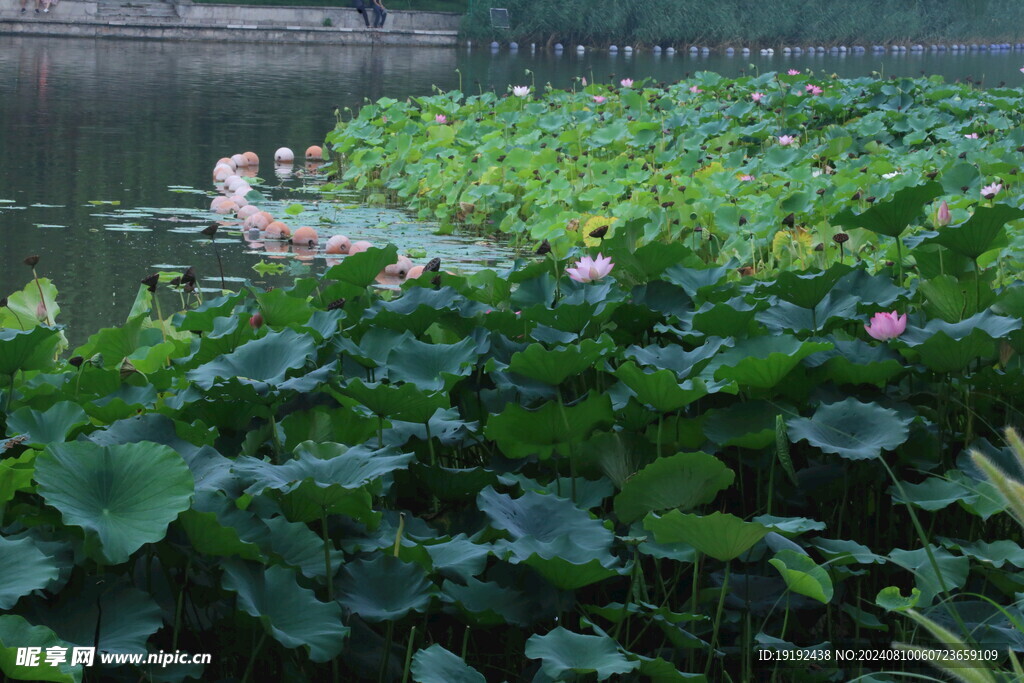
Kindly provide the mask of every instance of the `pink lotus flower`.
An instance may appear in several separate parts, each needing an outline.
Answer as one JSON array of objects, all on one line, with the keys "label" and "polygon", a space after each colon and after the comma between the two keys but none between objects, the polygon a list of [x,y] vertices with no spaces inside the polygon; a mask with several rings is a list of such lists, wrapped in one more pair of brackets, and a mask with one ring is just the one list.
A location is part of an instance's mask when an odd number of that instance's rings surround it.
[{"label": "pink lotus flower", "polygon": [[529,86],[514,86],[512,90],[513,94],[518,97],[528,97],[530,90]]},{"label": "pink lotus flower", "polygon": [[631,88],[635,82],[631,79],[625,78],[620,81],[620,85],[624,88]]},{"label": "pink lotus flower", "polygon": [[582,76],[581,81],[583,87],[587,87],[588,83],[586,78]]},{"label": "pink lotus flower", "polygon": [[747,174],[743,174],[745,175],[740,176],[739,180],[742,182],[751,182],[755,180],[755,176]]},{"label": "pink lotus flower", "polygon": [[824,92],[822,89],[816,85],[810,84],[805,89],[805,91],[815,96],[820,95]]},{"label": "pink lotus flower", "polygon": [[698,85],[694,85],[689,88],[689,92],[696,94],[703,92],[704,91],[697,86]]},{"label": "pink lotus flower", "polygon": [[47,322],[48,318],[48,314],[47,309],[44,303],[40,302],[36,308],[36,316],[39,321],[43,322]]},{"label": "pink lotus flower", "polygon": [[951,221],[951,214],[947,202],[943,201],[937,210],[934,223],[935,223],[936,227],[943,227],[948,225]]},{"label": "pink lotus flower", "polygon": [[977,133],[969,133],[971,134],[966,134],[963,136],[967,139],[978,139],[979,137]]},{"label": "pink lotus flower", "polygon": [[778,137],[778,143],[782,146],[787,146],[795,142],[795,137],[788,135],[783,135]]},{"label": "pink lotus flower", "polygon": [[898,337],[906,330],[907,318],[906,314],[899,316],[895,310],[892,313],[880,312],[874,315],[869,324],[865,324],[865,329],[870,336],[876,340],[883,341]]},{"label": "pink lotus flower", "polygon": [[1023,74],[1024,72],[1024,67],[1022,67],[1019,69]]},{"label": "pink lotus flower", "polygon": [[759,92],[755,92],[751,94],[751,99],[755,102],[759,103],[764,97],[765,96],[763,93]]},{"label": "pink lotus flower", "polygon": [[593,97],[593,101],[598,104],[602,104],[606,102],[607,101],[606,97],[598,95]]},{"label": "pink lotus flower", "polygon": [[441,114],[437,114],[435,117],[435,122],[439,124],[445,124],[447,123],[447,119],[445,115]]},{"label": "pink lotus flower", "polygon": [[787,74],[792,76],[799,75],[801,71],[794,69],[789,69],[787,73]]},{"label": "pink lotus flower", "polygon": [[989,199],[993,198],[997,194],[1001,191],[1003,186],[999,183],[995,183],[981,188],[981,193],[984,198]]},{"label": "pink lotus flower", "polygon": [[574,280],[583,283],[599,280],[609,274],[614,265],[609,257],[604,257],[599,253],[596,260],[586,256],[582,257],[574,266],[566,269],[566,273]]},{"label": "pink lotus flower", "polygon": [[386,124],[387,122],[388,124],[388,119],[386,115],[383,115],[382,118],[382,122]]}]

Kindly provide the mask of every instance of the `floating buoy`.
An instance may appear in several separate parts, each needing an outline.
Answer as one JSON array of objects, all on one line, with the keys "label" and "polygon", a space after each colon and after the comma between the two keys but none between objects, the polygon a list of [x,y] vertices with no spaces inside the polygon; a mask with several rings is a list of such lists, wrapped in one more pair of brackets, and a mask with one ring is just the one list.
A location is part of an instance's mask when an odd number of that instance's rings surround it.
[{"label": "floating buoy", "polygon": [[510,42],[509,47],[510,51],[516,51],[520,48],[519,47],[518,43],[513,41],[514,42]]},{"label": "floating buoy", "polygon": [[399,256],[397,262],[394,264],[389,265],[384,268],[384,274],[405,279],[407,274],[413,266],[411,260],[405,256]]},{"label": "floating buoy", "polygon": [[306,149],[305,154],[305,159],[309,161],[317,161],[322,160],[323,156],[322,147],[315,145],[311,145]]},{"label": "floating buoy", "polygon": [[269,239],[278,239],[283,240],[291,237],[291,232],[287,225],[280,221],[272,221],[266,226],[265,231],[266,237]]},{"label": "floating buoy", "polygon": [[303,226],[297,229],[292,235],[291,240],[293,244],[305,245],[312,243],[314,244],[318,242],[318,235],[313,227]]},{"label": "floating buoy", "polygon": [[614,53],[618,52],[618,46],[613,44],[614,45],[610,45],[608,49],[610,53]]},{"label": "floating buoy", "polygon": [[234,154],[231,158],[235,165],[236,169],[240,167],[248,167],[248,161],[243,154]]},{"label": "floating buoy", "polygon": [[248,186],[248,184],[244,179],[237,175],[227,177],[224,182],[226,186],[231,192],[235,192],[238,188]]},{"label": "floating buoy", "polygon": [[251,216],[256,214],[260,212],[260,209],[254,205],[248,204],[239,208],[236,214],[237,218],[244,221]]},{"label": "floating buoy", "polygon": [[214,182],[222,182],[232,175],[236,175],[234,168],[225,164],[220,164],[214,168],[213,175]]},{"label": "floating buoy", "polygon": [[409,269],[406,275],[406,279],[417,279],[423,274],[424,270],[424,266],[420,265],[416,265]]},{"label": "floating buoy", "polygon": [[264,230],[274,219],[266,212],[260,211],[245,218],[243,224],[246,229],[256,228],[262,230]]},{"label": "floating buoy", "polygon": [[235,203],[237,207],[241,208],[248,205],[248,201],[243,195],[239,194],[234,194],[228,198]]},{"label": "floating buoy", "polygon": [[348,254],[351,247],[351,242],[346,236],[340,235],[333,235],[327,242],[325,250],[327,254]]},{"label": "floating buoy", "polygon": [[500,44],[496,41],[492,41],[490,45],[491,50],[496,50],[500,49]]},{"label": "floating buoy", "polygon": [[366,251],[373,246],[370,242],[364,240],[360,240],[351,244],[349,251],[349,255]]},{"label": "floating buoy", "polygon": [[254,152],[250,151],[243,152],[243,156],[247,159],[249,166],[259,166],[259,157]]},{"label": "floating buoy", "polygon": [[222,157],[216,162],[215,166],[223,164],[229,166],[233,169],[235,169],[236,165],[234,161],[229,157]]},{"label": "floating buoy", "polygon": [[666,49],[666,53],[670,55],[675,54],[676,51],[674,47],[670,46]]},{"label": "floating buoy", "polygon": [[277,149],[274,156],[275,162],[282,163],[289,163],[294,161],[294,154],[292,150],[286,147],[282,147]]},{"label": "floating buoy", "polygon": [[210,210],[219,214],[223,214],[234,213],[239,208],[235,202],[226,197],[218,196],[212,200]]}]

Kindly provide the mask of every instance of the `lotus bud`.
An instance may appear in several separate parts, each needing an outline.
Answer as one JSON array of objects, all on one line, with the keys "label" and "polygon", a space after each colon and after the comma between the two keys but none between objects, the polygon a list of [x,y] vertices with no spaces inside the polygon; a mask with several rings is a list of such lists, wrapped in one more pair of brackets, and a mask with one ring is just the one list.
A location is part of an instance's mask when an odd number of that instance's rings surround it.
[{"label": "lotus bud", "polygon": [[936,213],[934,223],[936,227],[944,227],[950,224],[951,220],[951,216],[947,202],[943,201],[940,205]]},{"label": "lotus bud", "polygon": [[263,316],[259,311],[250,317],[249,321],[249,325],[255,330],[257,330],[263,326],[264,322]]},{"label": "lotus bud", "polygon": [[36,308],[35,314],[37,319],[41,321],[46,322],[48,318],[47,310],[45,304],[41,301]]},{"label": "lotus bud", "polygon": [[74,367],[78,368],[82,366],[84,362],[84,358],[81,356],[75,356],[69,359],[69,363]]}]

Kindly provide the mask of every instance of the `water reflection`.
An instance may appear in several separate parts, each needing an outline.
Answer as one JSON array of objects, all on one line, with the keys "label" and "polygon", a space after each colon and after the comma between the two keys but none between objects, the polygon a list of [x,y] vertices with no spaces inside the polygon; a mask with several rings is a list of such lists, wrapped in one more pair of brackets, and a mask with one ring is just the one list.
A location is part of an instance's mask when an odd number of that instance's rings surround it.
[{"label": "water reflection", "polygon": [[[265,160],[263,174],[268,183],[303,183],[294,176],[304,165],[278,170],[272,163],[273,151],[283,145],[299,150],[320,142],[335,123],[334,110],[357,109],[363,102],[385,96],[400,98],[430,94],[434,85],[476,93],[490,88],[502,93],[513,83],[572,87],[580,76],[597,81],[626,76],[672,81],[704,69],[730,75],[795,67],[843,76],[939,73],[950,79],[972,77],[978,82],[1019,84],[1022,55],[1011,52],[753,55],[623,52],[616,54],[568,49],[558,55],[524,46],[518,50],[389,48],[201,43],[20,37],[5,37],[0,49],[0,201],[0,258],[0,295],[24,285],[30,275],[21,260],[28,254],[40,253],[39,274],[53,278],[61,291],[62,321],[71,326],[72,339],[123,320],[136,293],[138,280],[162,263],[191,264],[209,278],[217,268],[207,240],[196,238],[191,211],[209,206],[209,198],[170,186],[210,189],[210,173],[217,158],[251,148]],[[255,277],[250,267],[261,258],[281,255],[270,241],[256,254],[238,238],[235,247],[221,249],[226,273],[233,277]],[[149,206],[163,209],[159,222],[142,225]],[[389,235],[381,232],[373,241],[387,241]]]}]

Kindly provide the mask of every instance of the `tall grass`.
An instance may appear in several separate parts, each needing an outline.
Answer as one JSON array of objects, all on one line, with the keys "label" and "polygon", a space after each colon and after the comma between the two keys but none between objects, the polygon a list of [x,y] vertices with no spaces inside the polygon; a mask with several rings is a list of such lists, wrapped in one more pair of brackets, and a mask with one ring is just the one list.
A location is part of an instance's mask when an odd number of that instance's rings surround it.
[{"label": "tall grass", "polygon": [[[472,39],[507,39],[592,44],[720,44],[769,45],[813,42],[817,44],[881,43],[902,41],[979,40],[1015,40],[1024,33],[1024,2],[1017,0],[821,0],[812,3],[805,0],[632,0],[559,0],[473,0],[463,24],[464,35]],[[508,8],[512,26],[508,31],[491,28],[489,12],[491,6]]]}]

